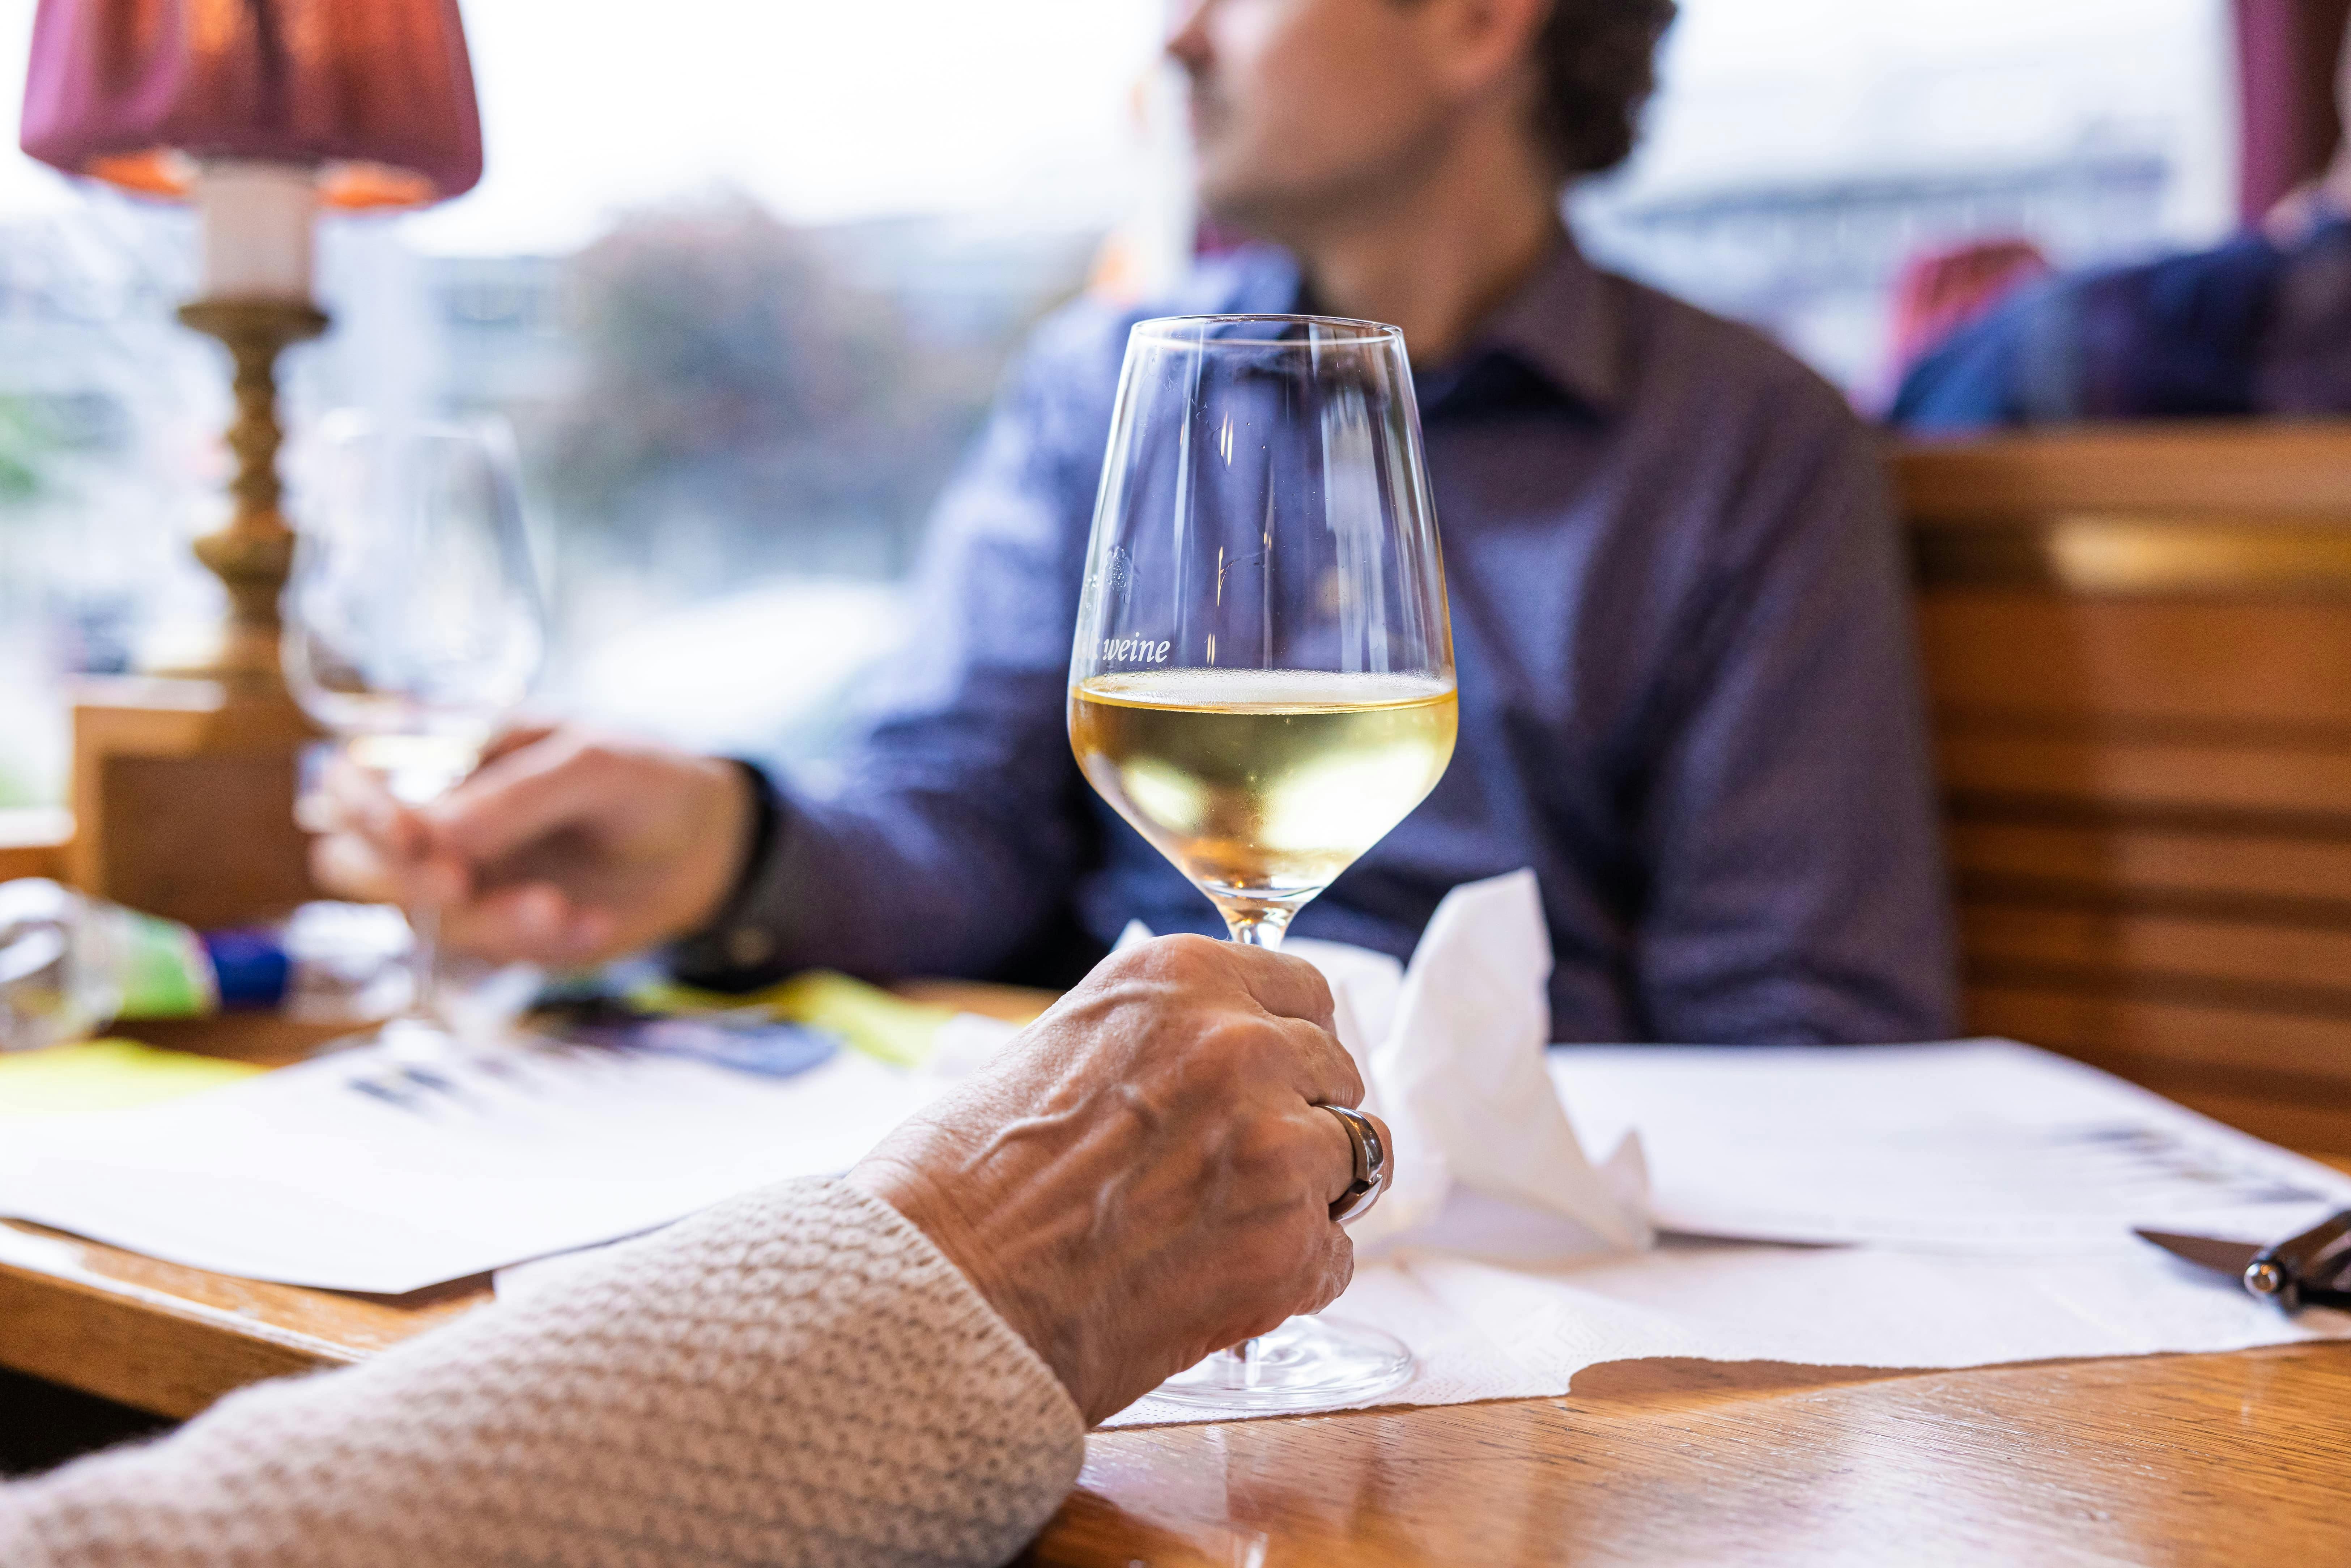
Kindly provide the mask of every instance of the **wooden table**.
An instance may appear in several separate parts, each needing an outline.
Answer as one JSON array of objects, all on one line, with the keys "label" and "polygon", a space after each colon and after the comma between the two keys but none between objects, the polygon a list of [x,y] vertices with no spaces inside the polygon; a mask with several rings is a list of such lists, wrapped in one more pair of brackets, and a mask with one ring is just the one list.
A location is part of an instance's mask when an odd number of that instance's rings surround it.
[{"label": "wooden table", "polygon": [[[1097,1433],[1078,1489],[1025,1561],[1068,1565],[1501,1564],[1545,1563],[2241,1563],[2252,1555],[2293,1565],[2351,1563],[2351,1343],[1925,1374],[1650,1361],[1587,1369],[1563,1398]],[[472,1280],[400,1298],[372,1298],[230,1280],[31,1227],[0,1222],[0,1364],[180,1417],[256,1379],[352,1362],[486,1301],[486,1281]],[[308,1036],[247,1027],[228,1034],[194,1029],[172,1040],[268,1061],[298,1054]],[[955,992],[954,1000],[1010,1014],[1034,1003],[1018,993]]]}]

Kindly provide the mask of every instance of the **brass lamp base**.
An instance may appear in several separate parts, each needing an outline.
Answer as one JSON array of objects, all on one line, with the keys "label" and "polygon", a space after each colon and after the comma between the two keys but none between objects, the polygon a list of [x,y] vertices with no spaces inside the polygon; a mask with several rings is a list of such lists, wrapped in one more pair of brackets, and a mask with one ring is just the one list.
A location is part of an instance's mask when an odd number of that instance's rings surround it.
[{"label": "brass lamp base", "polygon": [[235,506],[228,522],[194,541],[194,554],[225,583],[231,607],[215,649],[199,664],[158,673],[219,681],[236,696],[282,695],[284,688],[279,655],[279,600],[290,570],[295,535],[280,511],[281,486],[276,462],[283,434],[277,415],[275,362],[286,346],[322,334],[330,320],[308,303],[262,299],[214,299],[191,302],[177,312],[183,324],[223,341],[234,357],[236,413],[226,437],[239,466],[229,488]]},{"label": "brass lamp base", "polygon": [[298,753],[316,733],[286,689],[280,664],[278,601],[291,567],[294,536],[279,508],[275,363],[284,347],[324,331],[328,317],[299,301],[197,300],[180,310],[181,321],[224,342],[234,355],[236,413],[226,436],[237,460],[230,519],[195,542],[194,553],[227,589],[231,607],[213,652],[196,665],[155,672],[164,677],[86,681],[74,694],[73,833],[64,862],[67,878],[88,892],[207,928],[272,917],[315,895],[308,878],[308,838],[294,821]]}]

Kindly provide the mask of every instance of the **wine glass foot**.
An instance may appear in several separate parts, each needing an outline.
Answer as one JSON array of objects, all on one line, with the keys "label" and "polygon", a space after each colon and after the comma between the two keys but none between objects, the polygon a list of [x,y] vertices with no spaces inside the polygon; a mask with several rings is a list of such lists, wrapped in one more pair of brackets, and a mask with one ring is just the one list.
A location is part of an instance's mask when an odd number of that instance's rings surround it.
[{"label": "wine glass foot", "polygon": [[1364,1325],[1318,1317],[1294,1318],[1254,1342],[1254,1354],[1218,1353],[1160,1385],[1154,1396],[1184,1406],[1269,1410],[1311,1410],[1367,1401],[1402,1386],[1414,1375],[1415,1362],[1409,1350],[1393,1336]]},{"label": "wine glass foot", "polygon": [[403,1064],[428,1065],[445,1059],[456,1044],[453,1032],[436,1017],[407,1013],[385,1020],[377,1030],[376,1040],[388,1056]]}]

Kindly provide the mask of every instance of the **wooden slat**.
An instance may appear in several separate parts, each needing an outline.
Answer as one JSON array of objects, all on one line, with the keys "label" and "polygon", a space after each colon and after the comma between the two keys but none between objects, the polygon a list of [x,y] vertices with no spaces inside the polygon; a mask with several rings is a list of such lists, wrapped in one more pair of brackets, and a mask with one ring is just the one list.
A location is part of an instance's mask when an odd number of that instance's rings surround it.
[{"label": "wooden slat", "polygon": [[2326,522],[2351,518],[2351,422],[2313,421],[2091,427],[1902,447],[1893,457],[1904,514],[1914,521],[2008,519],[2032,521],[2083,510],[2231,517],[2257,515]]},{"label": "wooden slat", "polygon": [[2351,748],[2157,741],[2085,734],[2043,734],[1947,721],[1937,726],[1941,782],[1967,817],[2001,816],[2002,803],[2064,806],[2088,817],[2234,817],[2241,829],[2263,819],[2301,831],[2333,830],[2351,836]]},{"label": "wooden slat", "polygon": [[2269,1141],[2306,1153],[2351,1157],[2351,1107],[2315,1103],[2306,1099],[2279,1099],[2214,1090],[2190,1083],[2158,1090],[2189,1108]]},{"label": "wooden slat", "polygon": [[[1998,966],[2063,970],[2120,988],[2169,977],[2275,990],[2277,1002],[2302,1010],[2338,1009],[2351,1015],[2351,930],[2114,912],[2011,905],[1969,901],[1959,910],[1964,953],[1973,973]],[[2351,1055],[2346,1055],[2343,1071],[2351,1077]]]},{"label": "wooden slat", "polygon": [[2312,924],[2351,925],[2351,840],[2176,830],[2120,823],[2066,824],[1957,821],[1947,829],[1951,863],[1962,892],[2013,901],[2029,895],[2085,906],[2228,910]]},{"label": "wooden slat", "polygon": [[2279,1012],[2014,983],[1975,983],[1967,989],[1968,1026],[1975,1032],[2005,1036],[2091,1060],[2144,1082],[2150,1069],[2188,1066],[2284,1075],[2315,1083],[2339,1082],[2351,1072],[2351,1020],[2321,1015]]},{"label": "wooden slat", "polygon": [[2155,998],[2111,995],[2076,988],[2003,982],[1977,982],[1966,988],[1968,1023],[1973,1032],[2001,1035],[2090,1060],[2140,1082],[2157,1083],[2156,1074],[2171,1068],[2286,1077],[2299,1085],[2324,1085],[2339,1092],[2351,1060],[2351,1020],[2325,1015],[2273,1011]]},{"label": "wooden slat", "polygon": [[1949,522],[1911,525],[1911,563],[1918,583],[1928,590],[2034,587],[2078,595],[2129,598],[2258,596],[2339,601],[2351,596],[2351,525],[2279,522],[2264,517],[2190,518],[2176,515],[2132,516],[2101,512],[2065,514],[2033,523]]},{"label": "wooden slat", "polygon": [[1919,614],[1969,975],[1970,1027],[2068,1051],[2271,1137],[2351,1152],[2351,421],[2066,430],[1903,450],[1894,466],[1921,584]]},{"label": "wooden slat", "polygon": [[1975,714],[2137,720],[2222,726],[2252,735],[2267,725],[2290,734],[2351,742],[2351,603],[2093,600],[2022,592],[1935,592],[1919,600],[1919,623],[1932,700],[1938,708]]}]

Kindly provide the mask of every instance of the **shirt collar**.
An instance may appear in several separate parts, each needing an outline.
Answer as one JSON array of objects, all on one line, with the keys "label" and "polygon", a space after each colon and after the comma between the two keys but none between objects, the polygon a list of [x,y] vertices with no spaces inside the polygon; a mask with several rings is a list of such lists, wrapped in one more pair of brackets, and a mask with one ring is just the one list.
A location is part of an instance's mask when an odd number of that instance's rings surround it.
[{"label": "shirt collar", "polygon": [[[1562,229],[1552,249],[1524,283],[1472,332],[1465,347],[1438,366],[1416,366],[1427,403],[1441,403],[1486,380],[1479,374],[1496,355],[1514,361],[1555,391],[1605,416],[1620,406],[1625,392],[1617,324],[1611,310],[1606,281],[1582,255],[1571,235]],[[1300,268],[1290,254],[1270,246],[1250,246],[1226,258],[1232,270],[1223,308],[1239,312],[1292,313],[1312,308]]]},{"label": "shirt collar", "polygon": [[1616,318],[1612,311],[1607,280],[1584,259],[1571,235],[1562,230],[1552,251],[1522,285],[1472,334],[1468,346],[1444,369],[1466,371],[1485,357],[1499,353],[1519,361],[1561,392],[1604,416],[1620,406],[1625,392]]}]

